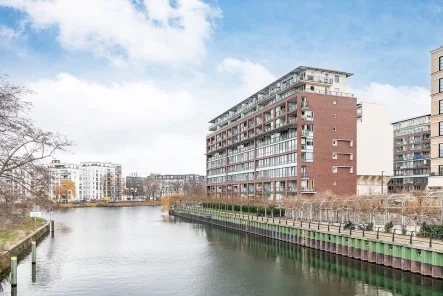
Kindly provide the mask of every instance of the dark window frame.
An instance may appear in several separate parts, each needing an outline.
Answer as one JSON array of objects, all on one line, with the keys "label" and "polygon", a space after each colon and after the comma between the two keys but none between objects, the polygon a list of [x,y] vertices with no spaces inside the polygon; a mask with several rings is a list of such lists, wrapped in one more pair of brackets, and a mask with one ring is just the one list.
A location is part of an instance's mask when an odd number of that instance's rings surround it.
[{"label": "dark window frame", "polygon": [[439,93],[442,93],[443,91],[443,78],[440,78],[439,81]]},{"label": "dark window frame", "polygon": [[443,158],[443,143],[439,143],[439,158]]},{"label": "dark window frame", "polygon": [[443,121],[440,121],[439,124],[439,136],[443,136]]},{"label": "dark window frame", "polygon": [[441,100],[439,100],[439,114],[443,114],[443,99]]},{"label": "dark window frame", "polygon": [[442,71],[443,69],[443,56],[440,56],[439,59],[439,71]]}]

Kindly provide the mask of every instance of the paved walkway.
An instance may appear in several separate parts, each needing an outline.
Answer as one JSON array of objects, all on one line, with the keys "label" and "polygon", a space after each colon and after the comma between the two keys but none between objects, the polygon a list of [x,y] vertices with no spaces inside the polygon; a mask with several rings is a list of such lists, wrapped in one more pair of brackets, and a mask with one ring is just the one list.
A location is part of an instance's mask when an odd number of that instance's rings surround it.
[{"label": "paved walkway", "polygon": [[[276,225],[289,226],[295,226],[298,228],[324,231],[332,233],[336,233],[351,234],[352,237],[363,237],[373,239],[377,239],[377,231],[348,230],[350,229],[345,230],[336,223],[330,224],[328,230],[328,223],[322,222],[319,223],[314,221],[310,222],[306,221],[295,220],[283,218],[279,219],[278,217],[258,217],[255,215],[240,214],[240,213],[230,211],[204,210],[201,208],[192,208],[193,211],[197,211],[203,213],[220,214],[244,219],[254,221],[261,221]],[[410,244],[410,235],[405,235],[394,233],[394,242],[398,244],[410,245],[411,247],[422,248],[430,248],[430,239],[426,238],[412,237],[412,244]],[[378,239],[387,242],[393,242],[393,234],[380,231]],[[435,250],[443,251],[443,241],[434,239],[431,240],[431,248]]]}]

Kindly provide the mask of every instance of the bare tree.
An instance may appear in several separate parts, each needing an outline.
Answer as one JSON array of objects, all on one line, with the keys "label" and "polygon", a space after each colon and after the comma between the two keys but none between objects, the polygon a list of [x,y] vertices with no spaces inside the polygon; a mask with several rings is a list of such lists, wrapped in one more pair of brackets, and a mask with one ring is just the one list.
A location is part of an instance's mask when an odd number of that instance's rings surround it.
[{"label": "bare tree", "polygon": [[197,180],[192,180],[184,182],[183,186],[183,190],[186,196],[201,196],[205,195],[205,192],[206,188],[205,183],[196,181]]},{"label": "bare tree", "polygon": [[131,195],[133,200],[138,194],[141,194],[136,190],[138,189],[137,182],[139,181],[139,177],[140,177],[138,172],[131,172],[128,178],[127,177],[127,182],[126,186],[130,197]]},{"label": "bare tree", "polygon": [[50,175],[44,164],[44,160],[54,156],[57,151],[64,151],[73,144],[64,136],[57,133],[47,132],[35,126],[27,116],[27,111],[31,108],[31,104],[23,99],[23,97],[32,93],[30,90],[10,83],[6,80],[7,76],[0,74],[0,193],[0,202],[5,206],[12,207],[14,203],[10,201],[11,196],[17,199],[30,199],[35,203],[42,203],[47,202],[50,185]]},{"label": "bare tree", "polygon": [[152,197],[154,201],[160,188],[160,185],[158,181],[153,178],[148,176],[147,178],[143,180],[143,189],[148,198],[150,198]]},{"label": "bare tree", "polygon": [[170,185],[174,193],[179,193],[183,187],[183,181],[181,180],[174,180],[170,182]]}]

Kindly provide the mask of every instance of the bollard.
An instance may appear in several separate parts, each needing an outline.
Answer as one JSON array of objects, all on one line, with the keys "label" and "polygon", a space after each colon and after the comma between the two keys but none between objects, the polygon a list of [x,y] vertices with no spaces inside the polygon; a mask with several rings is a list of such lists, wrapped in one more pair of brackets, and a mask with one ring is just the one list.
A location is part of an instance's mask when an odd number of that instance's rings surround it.
[{"label": "bollard", "polygon": [[286,225],[288,225],[288,219],[286,217]]},{"label": "bollard", "polygon": [[362,235],[363,238],[365,234],[365,228],[363,228]]},{"label": "bollard", "polygon": [[12,287],[16,287],[17,285],[17,257],[11,257],[11,285]]},{"label": "bollard", "polygon": [[429,248],[432,248],[432,233],[430,236],[429,244]]},{"label": "bollard", "polygon": [[34,263],[32,266],[32,276],[31,280],[32,278],[32,283],[36,283],[36,266]]},{"label": "bollard", "polygon": [[341,233],[341,224],[340,222],[338,232]]},{"label": "bollard", "polygon": [[410,243],[412,246],[413,236],[413,231],[411,231],[410,236]]},{"label": "bollard", "polygon": [[54,220],[51,220],[50,223],[51,232],[54,233]]},{"label": "bollard", "polygon": [[309,220],[308,227],[310,230],[311,221],[312,220]]},{"label": "bollard", "polygon": [[352,235],[352,225],[349,229],[349,235]]},{"label": "bollard", "polygon": [[328,222],[328,233],[330,230],[330,223],[332,222]]},{"label": "bollard", "polygon": [[303,225],[303,220],[301,218],[300,223],[300,227],[304,226]]},{"label": "bollard", "polygon": [[376,239],[379,239],[379,233],[380,227],[377,228]]},{"label": "bollard", "polygon": [[393,229],[392,238],[392,242],[394,242],[395,238],[395,229]]},{"label": "bollard", "polygon": [[32,241],[32,264],[36,264],[36,241]]},{"label": "bollard", "polygon": [[318,222],[317,229],[318,230],[320,230],[320,222]]}]

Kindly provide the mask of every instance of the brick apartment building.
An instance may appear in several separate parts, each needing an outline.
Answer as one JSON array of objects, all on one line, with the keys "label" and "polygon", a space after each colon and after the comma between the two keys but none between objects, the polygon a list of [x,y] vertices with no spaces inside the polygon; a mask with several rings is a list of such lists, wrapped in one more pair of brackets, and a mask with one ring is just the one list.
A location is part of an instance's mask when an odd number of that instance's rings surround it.
[{"label": "brick apartment building", "polygon": [[357,101],[354,95],[346,92],[346,80],[353,74],[345,72],[307,67],[298,67],[269,85],[210,121],[211,134],[206,137],[207,193],[216,196],[232,196],[236,195],[276,199],[304,194],[309,195],[329,190],[340,195],[355,194],[357,185],[357,159],[356,155],[357,125]]}]

